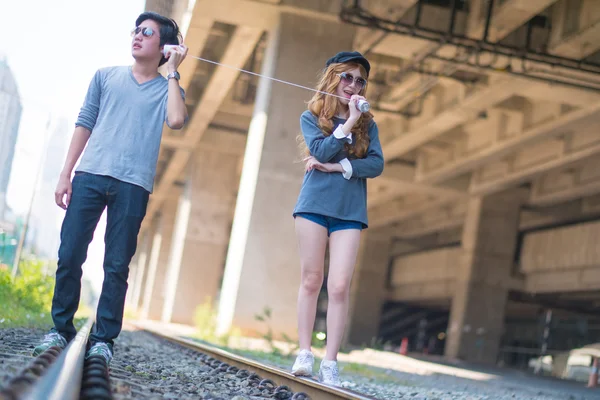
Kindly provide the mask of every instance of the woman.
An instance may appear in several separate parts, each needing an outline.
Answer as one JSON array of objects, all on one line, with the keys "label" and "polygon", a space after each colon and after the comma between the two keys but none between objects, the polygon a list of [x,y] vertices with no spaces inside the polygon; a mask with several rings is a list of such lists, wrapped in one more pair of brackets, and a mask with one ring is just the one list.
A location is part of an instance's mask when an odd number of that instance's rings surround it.
[{"label": "woman", "polygon": [[366,179],[377,177],[382,173],[384,162],[377,127],[370,112],[362,113],[357,109],[357,102],[365,97],[370,63],[358,52],[341,52],[328,60],[317,89],[335,95],[315,94],[300,119],[302,134],[299,141],[304,149],[306,173],[294,212],[295,226],[301,263],[301,284],[298,297],[298,330],[300,351],[291,371],[296,376],[312,376],[314,359],[311,349],[311,339],[314,326],[318,296],[323,281],[325,250],[329,240],[330,262],[327,286],[328,297],[326,354],[320,366],[319,378],[324,384],[340,385],[337,358],[347,319],[350,285],[360,240],[361,230],[367,228],[367,188]]}]

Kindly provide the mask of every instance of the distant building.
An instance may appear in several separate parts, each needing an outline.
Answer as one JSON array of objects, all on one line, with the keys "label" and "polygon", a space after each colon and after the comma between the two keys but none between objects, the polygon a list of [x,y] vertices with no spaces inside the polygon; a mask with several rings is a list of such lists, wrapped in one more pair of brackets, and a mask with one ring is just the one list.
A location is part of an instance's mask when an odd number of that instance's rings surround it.
[{"label": "distant building", "polygon": [[0,58],[0,220],[4,219],[6,204],[6,193],[12,168],[12,164],[22,111],[22,106],[15,79],[7,63],[5,58]]},{"label": "distant building", "polygon": [[63,117],[59,117],[49,120],[47,128],[50,132],[47,150],[43,153],[42,170],[35,196],[29,228],[32,232],[31,237],[27,239],[33,241],[29,246],[39,256],[43,258],[56,259],[59,241],[60,222],[65,213],[55,204],[54,195],[60,172],[62,169],[68,146],[69,126],[67,119]]}]

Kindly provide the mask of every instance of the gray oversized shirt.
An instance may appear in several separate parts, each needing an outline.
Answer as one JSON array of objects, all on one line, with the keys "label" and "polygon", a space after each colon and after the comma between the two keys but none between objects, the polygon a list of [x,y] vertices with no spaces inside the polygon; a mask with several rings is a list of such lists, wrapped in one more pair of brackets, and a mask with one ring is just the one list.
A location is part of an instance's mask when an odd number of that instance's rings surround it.
[{"label": "gray oversized shirt", "polygon": [[[79,165],[76,170],[101,175],[109,176],[119,180],[140,186],[152,194],[163,127],[166,120],[168,89],[168,80],[161,75],[140,85],[135,79],[130,66],[100,68],[95,74],[89,86],[85,100],[75,124],[89,130],[91,135]],[[183,88],[180,94],[184,97]]]},{"label": "gray oversized shirt", "polygon": [[350,155],[344,148],[344,142],[350,142],[353,147],[352,139],[339,135],[339,127],[344,124],[346,120],[333,117],[334,133],[326,137],[319,126],[317,117],[307,110],[301,115],[300,122],[302,133],[311,154],[321,163],[340,163],[347,174],[337,173],[330,173],[313,170],[305,173],[299,196],[294,210],[294,214],[301,212],[315,213],[340,219],[361,222],[366,229],[368,225],[367,210],[367,178],[375,178],[383,172],[384,161],[376,123],[371,121],[368,132],[370,143],[365,157],[360,159]]}]

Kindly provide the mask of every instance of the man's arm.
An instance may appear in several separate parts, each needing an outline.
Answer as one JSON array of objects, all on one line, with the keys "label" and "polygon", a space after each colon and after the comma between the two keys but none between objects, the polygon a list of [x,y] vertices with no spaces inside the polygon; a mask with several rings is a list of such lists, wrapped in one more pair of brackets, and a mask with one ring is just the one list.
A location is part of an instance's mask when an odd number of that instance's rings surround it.
[{"label": "man's arm", "polygon": [[[72,191],[71,174],[76,163],[83,151],[91,134],[91,132],[86,128],[82,126],[76,126],[68,151],[64,166],[59,178],[55,195],[56,204],[61,208],[66,209],[70,202]],[[67,200],[63,202],[65,194]]]},{"label": "man's arm", "polygon": [[99,113],[102,94],[103,79],[101,70],[97,70],[90,83],[88,89],[84,102],[81,108],[75,125],[78,127],[80,126],[85,128],[90,132],[92,132],[95,126]]},{"label": "man's arm", "polygon": [[[181,129],[187,120],[188,116],[187,109],[185,105],[184,93],[177,79],[171,78],[168,83],[167,116],[167,125],[173,129]],[[189,49],[183,44],[169,52],[167,67],[168,75],[176,71],[178,67],[185,58]]]},{"label": "man's arm", "polygon": [[[77,161],[81,155],[88,141],[97,121],[99,112],[102,92],[102,73],[98,69],[89,85],[85,100],[75,124],[76,126],[69,148],[63,169],[60,175],[55,194],[55,201],[57,205],[63,209],[67,208],[70,202],[72,192],[71,173]],[[64,198],[66,194],[66,201]]]},{"label": "man's arm", "polygon": [[187,110],[181,88],[180,88],[178,80],[174,79],[169,79],[168,88],[167,111],[167,125],[172,129],[182,129],[188,117]]}]

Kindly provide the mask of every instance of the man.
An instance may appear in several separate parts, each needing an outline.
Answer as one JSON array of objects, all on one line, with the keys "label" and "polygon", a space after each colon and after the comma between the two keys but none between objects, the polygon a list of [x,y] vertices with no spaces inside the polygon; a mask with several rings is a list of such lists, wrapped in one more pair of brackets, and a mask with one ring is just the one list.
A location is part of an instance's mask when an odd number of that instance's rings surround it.
[{"label": "man", "polygon": [[[107,208],[107,219],[105,239],[104,278],[94,329],[91,334],[87,357],[101,354],[109,365],[113,355],[113,341],[121,332],[130,261],[136,250],[138,232],[145,214],[149,196],[152,190],[164,122],[172,129],[181,129],[188,118],[184,100],[184,91],[179,86],[177,69],[188,53],[183,44],[168,54],[168,61],[162,53],[164,44],[180,45],[180,31],[175,21],[152,12],[145,12],[136,19],[136,27],[132,32],[132,47],[133,65],[104,68],[97,71],[92,80],[78,118],[63,170],[60,176],[55,195],[56,204],[67,211],[62,226],[52,310],[54,327],[34,351],[35,356],[52,346],[65,347],[76,335],[73,319],[79,305],[81,285],[82,266],[87,256],[87,250],[102,212]],[[71,183],[71,173],[87,143],[87,147]],[[158,72],[158,67],[167,62],[167,79]]]}]

